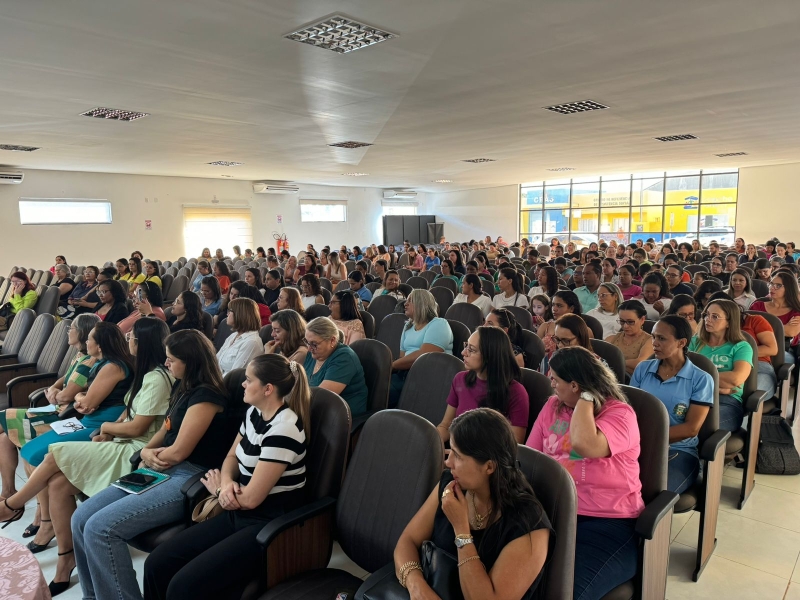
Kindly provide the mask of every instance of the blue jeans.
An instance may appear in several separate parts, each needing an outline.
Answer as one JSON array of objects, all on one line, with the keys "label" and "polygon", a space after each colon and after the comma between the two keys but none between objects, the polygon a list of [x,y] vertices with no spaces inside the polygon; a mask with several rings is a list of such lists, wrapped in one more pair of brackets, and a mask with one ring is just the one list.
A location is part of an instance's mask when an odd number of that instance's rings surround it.
[{"label": "blue jeans", "polygon": [[635,531],[636,519],[616,519],[580,516],[579,514],[577,524],[574,587],[573,596],[574,600],[593,600],[602,598],[609,591],[633,578],[637,572],[639,539]]},{"label": "blue jeans", "polygon": [[667,489],[676,493],[681,494],[693,485],[698,476],[700,464],[699,458],[690,453],[678,450],[674,450],[670,448],[669,452]]},{"label": "blue jeans", "polygon": [[392,373],[390,383],[390,392],[388,404],[388,408],[396,408],[409,371],[399,371]]},{"label": "blue jeans", "polygon": [[777,386],[777,376],[770,362],[758,361],[757,366],[758,375],[757,376],[757,389],[765,391],[768,393],[767,399],[771,399],[775,394]]},{"label": "blue jeans", "polygon": [[75,556],[84,599],[142,600],[142,596],[132,564],[127,541],[139,534],[159,526],[182,520],[184,516],[184,498],[180,491],[184,482],[202,470],[186,461],[164,472],[170,475],[170,479],[139,495],[130,494],[111,486],[82,503],[73,515],[71,523]]},{"label": "blue jeans", "polygon": [[727,394],[720,394],[719,421],[719,428],[727,431],[736,432],[741,428],[744,416],[744,408],[741,401]]}]

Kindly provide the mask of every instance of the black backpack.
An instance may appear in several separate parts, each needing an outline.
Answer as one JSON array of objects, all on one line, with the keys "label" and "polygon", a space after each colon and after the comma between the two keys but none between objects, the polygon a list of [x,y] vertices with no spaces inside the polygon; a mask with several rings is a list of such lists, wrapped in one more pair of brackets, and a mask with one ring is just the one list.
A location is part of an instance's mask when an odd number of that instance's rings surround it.
[{"label": "black backpack", "polygon": [[771,414],[762,416],[762,421],[759,448],[757,453],[756,472],[763,474],[792,475],[800,474],[800,456],[795,446],[791,427],[785,419],[778,414]]}]

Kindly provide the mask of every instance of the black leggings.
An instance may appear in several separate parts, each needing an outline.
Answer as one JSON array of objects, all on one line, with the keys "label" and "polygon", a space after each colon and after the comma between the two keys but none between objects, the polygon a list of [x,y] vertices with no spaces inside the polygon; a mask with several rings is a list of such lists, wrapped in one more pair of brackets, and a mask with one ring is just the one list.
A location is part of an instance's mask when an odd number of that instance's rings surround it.
[{"label": "black leggings", "polygon": [[146,559],[144,575],[144,599],[149,600],[163,599],[174,600],[189,598],[196,600],[206,598],[220,600],[228,598],[239,599],[250,580],[263,566],[263,552],[256,540],[257,534],[268,521],[237,518],[233,513],[227,511],[211,520],[192,526],[156,548]]}]

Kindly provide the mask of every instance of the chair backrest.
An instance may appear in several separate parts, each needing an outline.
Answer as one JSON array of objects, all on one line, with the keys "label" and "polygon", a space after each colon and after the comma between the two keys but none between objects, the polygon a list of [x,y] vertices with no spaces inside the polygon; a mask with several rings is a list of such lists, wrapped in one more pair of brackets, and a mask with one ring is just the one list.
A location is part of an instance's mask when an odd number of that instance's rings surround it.
[{"label": "chair backrest", "polygon": [[347,280],[341,280],[337,285],[335,289],[335,292],[344,291],[350,290],[350,286]]},{"label": "chair backrest", "polygon": [[756,296],[758,298],[764,297],[769,295],[769,286],[768,282],[756,279],[751,279],[751,288],[753,292]]},{"label": "chair backrest", "polygon": [[57,371],[59,378],[64,376],[75,357],[78,351],[76,348],[69,346],[59,366]]},{"label": "chair backrest", "polygon": [[424,354],[415,360],[407,376],[399,399],[397,408],[422,416],[435,425],[439,424],[444,416],[447,404],[446,400],[449,394],[453,380],[456,374],[465,368],[462,361],[449,354],[442,352],[434,352]]},{"label": "chair backrest", "polygon": [[318,317],[330,317],[331,313],[330,309],[327,305],[323,304],[314,304],[305,310],[305,319],[308,321]]},{"label": "chair backrest", "polygon": [[451,305],[445,314],[445,319],[458,321],[462,323],[473,333],[478,326],[483,324],[484,320],[482,310],[475,305],[467,302],[460,302]]},{"label": "chair backrest", "polygon": [[227,320],[223,320],[217,324],[217,330],[215,336],[214,334],[213,343],[216,351],[218,352],[222,347],[229,336],[234,332],[231,327],[227,324]]},{"label": "chair backrest", "polygon": [[230,447],[238,433],[240,426],[244,419],[246,413],[250,406],[244,402],[244,392],[243,383],[245,380],[245,369],[234,369],[226,374],[223,381],[228,395],[228,404],[226,408],[226,417],[220,434],[227,440],[226,445]]},{"label": "chair backrest", "polygon": [[351,424],[351,418],[349,406],[340,396],[326,389],[315,387],[311,389],[310,416],[310,433],[307,437],[308,442],[306,458],[306,487],[310,500],[317,500],[326,497],[338,497],[343,481],[348,449]]},{"label": "chair backrest", "polygon": [[431,287],[443,287],[450,290],[454,295],[455,297],[459,292],[458,286],[455,281],[449,278],[445,278],[444,277],[434,281]]},{"label": "chair backrest", "polygon": [[179,275],[174,278],[167,293],[164,298],[164,302],[173,303],[180,294],[188,289],[190,284],[188,276],[184,275]]},{"label": "chair backrest", "polygon": [[693,275],[698,272],[708,272],[708,269],[702,265],[691,264],[684,267],[684,270]]},{"label": "chair backrest", "polygon": [[383,318],[393,312],[397,303],[397,299],[392,296],[385,295],[374,297],[368,306],[367,310],[374,318],[376,336],[380,328]]},{"label": "chair backrest", "polygon": [[534,331],[533,320],[532,314],[526,308],[515,306],[507,306],[506,309],[510,311],[523,329],[530,331]]},{"label": "chair backrest", "polygon": [[375,320],[374,316],[367,311],[360,311],[361,316],[366,338],[370,339],[374,339],[375,335]]},{"label": "chair backrest", "polygon": [[605,360],[609,367],[615,375],[619,383],[625,383],[626,369],[625,357],[620,349],[612,344],[598,339],[593,339],[591,342],[592,349],[598,356]]},{"label": "chair backrest", "polygon": [[389,563],[401,533],[438,483],[441,476],[443,461],[443,445],[435,427],[419,416],[398,410],[384,410],[372,416],[364,426],[354,453],[348,466],[337,506],[336,517],[338,540],[346,555],[367,572],[373,572]]},{"label": "chair backrest", "polygon": [[60,295],[59,288],[53,286],[45,289],[43,294],[38,299],[34,309],[37,315],[44,315],[42,314],[54,315],[58,306]]},{"label": "chair backrest", "polygon": [[389,390],[392,368],[392,356],[391,351],[386,344],[374,339],[361,339],[353,342],[350,347],[357,356],[362,366],[368,391],[368,398],[367,411],[384,410],[388,405]]},{"label": "chair backrest", "polygon": [[398,289],[406,298],[410,295],[414,288],[413,288],[409,285],[406,283],[401,283],[398,285]]},{"label": "chair backrest", "polygon": [[0,355],[9,355],[18,354],[30,331],[36,318],[36,313],[31,309],[23,309],[18,312],[9,328],[3,344],[0,348]]},{"label": "chair backrest", "polygon": [[531,369],[523,368],[520,382],[525,388],[528,394],[529,400],[529,415],[528,424],[526,432],[526,440],[536,419],[547,401],[554,393],[548,377],[538,372]]},{"label": "chair backrest", "polygon": [[0,286],[0,305],[5,303],[6,296],[10,287],[10,279],[5,279]]},{"label": "chair backrest", "polygon": [[403,267],[409,265],[410,261],[410,256],[406,253],[404,253],[400,255],[401,256],[397,259],[396,266],[399,267]]},{"label": "chair backrest", "polygon": [[438,309],[438,316],[443,317],[453,303],[455,296],[448,288],[441,286],[431,287],[430,291],[437,303]]},{"label": "chair backrest", "polygon": [[402,268],[398,269],[398,274],[402,283],[406,283],[407,280],[413,276],[413,272],[410,270],[405,268]]},{"label": "chair backrest", "polygon": [[603,340],[603,329],[602,325],[599,320],[594,317],[590,315],[584,314],[579,314],[591,331],[593,339]]},{"label": "chair backrest", "polygon": [[320,286],[322,289],[326,289],[331,292],[332,292],[333,288],[332,283],[329,279],[324,277],[320,277],[319,280]]},{"label": "chair backrest", "polygon": [[37,373],[56,373],[69,349],[68,341],[69,329],[71,325],[72,321],[67,319],[56,324],[51,333],[39,356],[36,369]]},{"label": "chair backrest", "polygon": [[368,283],[365,287],[373,294],[382,286],[382,283],[378,281],[373,281],[375,282]]},{"label": "chair backrest", "polygon": [[118,283],[122,286],[126,296],[129,292],[129,285],[130,287],[129,281],[119,280]]},{"label": "chair backrest", "polygon": [[36,363],[55,326],[55,317],[50,314],[40,314],[36,318],[18,353],[18,363]]},{"label": "chair backrest", "polygon": [[213,341],[213,319],[211,315],[203,311],[202,314],[202,331],[208,339]]},{"label": "chair backrest", "polygon": [[546,564],[534,598],[544,600],[571,600],[573,595],[576,529],[577,527],[577,495],[573,479],[570,475],[558,462],[542,453],[523,445],[519,445],[517,456],[519,467],[532,487],[551,523],[555,532],[555,546]]},{"label": "chair backrest", "polygon": [[160,276],[162,283],[162,297],[167,297],[171,286],[174,280],[174,274],[167,273]]},{"label": "chair backrest", "polygon": [[263,344],[267,344],[268,342],[272,341],[272,326],[273,325],[269,324],[262,327],[259,331],[259,335],[261,340]]},{"label": "chair backrest", "polygon": [[710,375],[713,380],[713,400],[714,404],[709,411],[698,435],[699,442],[698,448],[702,447],[704,441],[719,428],[719,381],[718,370],[711,360],[700,354],[692,352],[688,353],[689,360],[696,366]]},{"label": "chair backrest", "polygon": [[427,271],[422,272],[418,275],[424,279],[428,282],[429,288],[433,281],[437,275],[436,271],[431,270],[427,270]]},{"label": "chair backrest", "polygon": [[522,333],[523,342],[522,347],[524,354],[525,367],[529,369],[538,370],[546,353],[544,344],[541,338],[535,333],[523,328]]},{"label": "chair backrest", "polygon": [[415,289],[422,289],[427,290],[429,287],[429,282],[424,278],[420,276],[413,276],[405,281],[405,283]]},{"label": "chair backrest", "polygon": [[322,295],[324,300],[324,302],[327,306],[329,304],[332,298],[332,292],[329,290],[325,288],[321,287],[320,290],[320,295]]},{"label": "chair backrest", "polygon": [[469,338],[472,332],[464,324],[459,321],[448,319],[447,320],[453,335],[453,346],[452,355],[461,361],[463,349]]},{"label": "chair backrest", "polygon": [[394,313],[388,315],[383,318],[377,333],[376,339],[384,343],[390,348],[394,360],[399,359],[400,347],[400,343],[404,326],[408,318],[403,314]]},{"label": "chair backrest", "polygon": [[667,481],[667,470],[669,443],[669,418],[664,404],[652,395],[640,389],[627,386],[621,386],[635,412],[640,432],[640,453],[639,457],[640,477],[642,485],[642,496],[645,504],[649,503],[662,491],[666,489]]},{"label": "chair backrest", "polygon": [[656,321],[650,320],[645,320],[641,330],[645,331],[647,333],[652,334],[652,331],[656,323]]}]

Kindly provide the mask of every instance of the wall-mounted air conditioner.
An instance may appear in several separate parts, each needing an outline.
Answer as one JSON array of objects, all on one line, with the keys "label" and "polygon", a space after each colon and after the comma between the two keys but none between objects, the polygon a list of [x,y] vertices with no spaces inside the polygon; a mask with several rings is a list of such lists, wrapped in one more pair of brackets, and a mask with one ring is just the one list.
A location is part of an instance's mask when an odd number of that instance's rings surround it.
[{"label": "wall-mounted air conditioner", "polygon": [[416,198],[417,192],[405,190],[384,190],[383,195],[384,200],[408,200]]},{"label": "wall-mounted air conditioner", "polygon": [[24,178],[24,174],[19,172],[0,172],[0,184],[21,184]]},{"label": "wall-mounted air conditioner", "polygon": [[253,183],[253,192],[257,194],[293,194],[299,192],[299,187],[292,185],[268,183],[257,183]]}]

